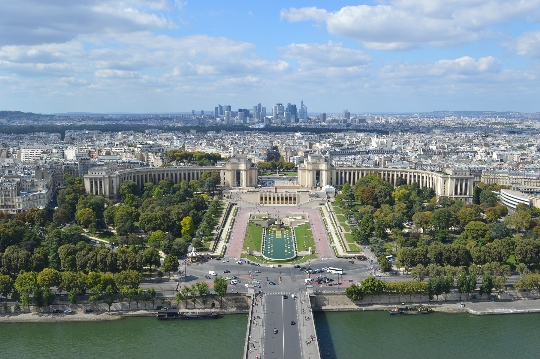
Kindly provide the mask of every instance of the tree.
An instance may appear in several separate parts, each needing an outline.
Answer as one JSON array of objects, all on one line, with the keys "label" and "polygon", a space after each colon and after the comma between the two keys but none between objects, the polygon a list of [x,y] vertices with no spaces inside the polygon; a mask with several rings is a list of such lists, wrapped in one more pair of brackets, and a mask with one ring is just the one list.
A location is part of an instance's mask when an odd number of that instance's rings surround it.
[{"label": "tree", "polygon": [[470,240],[481,244],[485,244],[491,240],[491,231],[488,225],[482,222],[476,221],[472,221],[466,225],[462,234],[462,238],[466,240]]},{"label": "tree", "polygon": [[447,208],[439,208],[434,211],[431,220],[431,224],[435,229],[440,230],[447,230],[457,224],[458,220],[455,214]]},{"label": "tree", "polygon": [[379,295],[383,293],[386,286],[385,282],[379,279],[374,276],[369,276],[369,277],[362,281],[361,283],[362,291],[367,295],[371,295],[372,297],[375,295]]},{"label": "tree", "polygon": [[418,264],[418,265],[411,269],[411,277],[417,281],[421,282],[425,279],[428,274],[427,270],[422,264]]},{"label": "tree", "polygon": [[523,239],[517,243],[515,249],[515,258],[518,263],[523,263],[528,266],[531,266],[538,263],[539,259],[540,251],[540,246],[538,242],[531,239]]},{"label": "tree", "polygon": [[480,203],[486,204],[488,208],[489,207],[494,207],[497,202],[497,198],[495,194],[492,191],[488,190],[482,190],[480,194],[479,199]]},{"label": "tree", "polygon": [[182,236],[186,235],[190,235],[191,236],[194,232],[194,225],[193,220],[191,216],[186,216],[181,220],[180,224],[182,228],[181,231]]},{"label": "tree", "polygon": [[390,261],[386,258],[387,257],[383,255],[377,258],[380,267],[383,272],[387,272],[391,270],[392,269],[392,265]]},{"label": "tree", "polygon": [[178,258],[175,256],[170,254],[165,257],[161,268],[163,272],[167,272],[169,273],[169,277],[171,276],[171,272],[176,271],[178,271],[179,265]]},{"label": "tree", "polygon": [[362,287],[355,284],[350,285],[345,291],[346,296],[352,301],[358,301],[363,299],[363,296]]},{"label": "tree", "polygon": [[220,277],[216,277],[214,280],[214,290],[216,294],[220,297],[220,307],[222,307],[222,300],[225,295],[226,295],[227,291],[228,284],[226,280],[224,278]]},{"label": "tree", "polygon": [[155,305],[156,291],[154,287],[152,287],[147,290],[147,294],[149,295],[150,299],[152,302],[152,307],[153,309]]},{"label": "tree", "polygon": [[160,258],[158,250],[154,248],[147,248],[144,252],[144,256],[145,264],[149,266],[151,271],[153,265],[156,267],[160,265]]},{"label": "tree", "polygon": [[133,270],[127,270],[119,272],[115,276],[115,280],[116,284],[119,288],[124,287],[130,289],[134,289],[138,288],[140,284],[142,279],[142,275],[140,272]]},{"label": "tree", "polygon": [[8,275],[0,274],[0,295],[5,299],[7,299],[8,295],[13,292],[14,286],[14,282],[12,278]]},{"label": "tree", "polygon": [[510,215],[505,218],[505,223],[509,226],[514,228],[516,232],[520,232],[525,230],[529,228],[532,222],[532,218],[529,212],[525,210],[516,210]]},{"label": "tree", "polygon": [[488,296],[491,294],[494,284],[494,283],[493,279],[489,273],[485,273],[483,277],[482,282],[480,289],[480,293],[481,297],[485,292]]},{"label": "tree", "polygon": [[88,208],[82,208],[76,212],[76,216],[75,216],[78,223],[85,228],[91,227],[89,226],[97,222],[97,220],[96,214],[92,209]]},{"label": "tree", "polygon": [[208,283],[204,282],[199,282],[195,283],[195,288],[198,296],[200,297],[203,304],[203,308],[206,305],[207,301],[207,297],[210,293],[209,287]]},{"label": "tree", "polygon": [[21,302],[24,308],[29,306],[29,296],[33,293],[37,286],[37,274],[34,272],[21,272],[17,277],[14,285],[21,298]]},{"label": "tree", "polygon": [[44,268],[37,276],[37,283],[40,287],[44,288],[57,287],[59,286],[62,280],[62,276],[61,275],[57,270],[49,268]]},{"label": "tree", "polygon": [[45,305],[49,306],[52,305],[55,299],[55,293],[49,288],[45,288],[43,295]]}]

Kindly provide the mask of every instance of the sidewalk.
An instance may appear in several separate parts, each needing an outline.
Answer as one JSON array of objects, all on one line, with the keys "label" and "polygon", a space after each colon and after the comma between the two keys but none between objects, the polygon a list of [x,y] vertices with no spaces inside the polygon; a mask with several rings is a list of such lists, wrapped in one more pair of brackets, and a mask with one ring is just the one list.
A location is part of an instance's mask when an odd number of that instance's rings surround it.
[{"label": "sidewalk", "polygon": [[297,324],[300,328],[301,348],[304,359],[313,359],[320,358],[320,353],[315,325],[313,318],[310,299],[308,294],[305,292],[301,292],[297,300],[297,310],[299,318]]}]

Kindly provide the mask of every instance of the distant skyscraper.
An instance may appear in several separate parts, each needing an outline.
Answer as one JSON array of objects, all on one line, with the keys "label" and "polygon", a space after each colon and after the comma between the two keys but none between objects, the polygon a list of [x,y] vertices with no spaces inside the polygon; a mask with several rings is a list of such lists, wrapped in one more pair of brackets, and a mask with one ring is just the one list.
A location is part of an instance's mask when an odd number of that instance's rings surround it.
[{"label": "distant skyscraper", "polygon": [[201,116],[204,116],[204,110],[201,110]]},{"label": "distant skyscraper", "polygon": [[223,116],[224,115],[223,106],[218,104],[218,114],[219,116]]},{"label": "distant skyscraper", "polygon": [[275,105],[272,108],[272,117],[275,122],[278,118],[278,107],[279,106]]},{"label": "distant skyscraper", "polygon": [[264,121],[266,118],[266,107],[261,107],[260,116],[259,116],[261,121]]},{"label": "distant skyscraper", "polygon": [[327,114],[325,113],[321,113],[320,118],[320,119],[322,122],[326,122]]},{"label": "distant skyscraper", "polygon": [[224,115],[225,119],[225,125],[230,125],[231,119],[231,111],[225,111]]},{"label": "distant skyscraper", "polygon": [[258,108],[257,106],[253,106],[253,111],[252,118],[257,119],[259,119]]},{"label": "distant skyscraper", "polygon": [[284,114],[284,122],[287,123],[291,123],[291,116],[290,112],[286,111]]},{"label": "distant skyscraper", "polygon": [[307,106],[304,105],[303,100],[301,102],[299,117],[300,117],[300,120],[305,121],[307,120]]},{"label": "distant skyscraper", "polygon": [[218,119],[220,115],[219,112],[219,107],[215,107],[214,112],[214,119]]},{"label": "distant skyscraper", "polygon": [[195,110],[192,110],[192,116],[195,116]]},{"label": "distant skyscraper", "polygon": [[238,113],[238,119],[240,123],[244,123],[245,119],[245,114],[244,112],[239,110]]},{"label": "distant skyscraper", "polygon": [[231,106],[230,105],[226,105],[224,108],[224,111],[228,111],[231,112]]},{"label": "distant skyscraper", "polygon": [[344,110],[343,113],[343,118],[344,122],[349,122],[350,118],[350,112],[348,110]]}]

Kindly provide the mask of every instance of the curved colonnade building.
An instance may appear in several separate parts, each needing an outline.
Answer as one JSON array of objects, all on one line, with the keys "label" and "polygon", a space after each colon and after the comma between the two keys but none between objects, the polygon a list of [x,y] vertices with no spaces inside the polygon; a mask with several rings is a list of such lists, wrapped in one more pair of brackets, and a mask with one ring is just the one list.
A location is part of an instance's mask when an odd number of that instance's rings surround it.
[{"label": "curved colonnade building", "polygon": [[[346,183],[353,185],[361,178],[371,174],[376,174],[396,187],[400,185],[416,183],[422,188],[426,187],[433,188],[438,196],[445,196],[455,199],[471,200],[473,193],[473,188],[480,181],[487,183],[497,183],[503,185],[511,185],[515,183],[526,185],[540,185],[540,178],[532,178],[528,176],[514,176],[508,173],[504,174],[485,172],[480,175],[465,169],[449,169],[446,173],[414,169],[379,167],[334,166],[329,158],[318,154],[310,154],[298,168],[298,175],[297,186],[285,189],[275,187],[267,188],[256,196],[250,197],[262,204],[296,204],[301,202],[295,192],[304,192],[308,189],[320,188],[328,185],[336,187],[340,187]],[[103,195],[110,198],[118,198],[120,185],[126,180],[134,181],[142,188],[146,182],[158,183],[165,178],[169,178],[175,183],[200,179],[204,172],[220,171],[221,184],[222,188],[254,188],[258,186],[258,170],[257,165],[244,155],[233,156],[229,161],[213,166],[188,166],[139,168],[114,171],[104,167],[91,168],[84,178],[84,183],[86,191],[95,195]]]}]

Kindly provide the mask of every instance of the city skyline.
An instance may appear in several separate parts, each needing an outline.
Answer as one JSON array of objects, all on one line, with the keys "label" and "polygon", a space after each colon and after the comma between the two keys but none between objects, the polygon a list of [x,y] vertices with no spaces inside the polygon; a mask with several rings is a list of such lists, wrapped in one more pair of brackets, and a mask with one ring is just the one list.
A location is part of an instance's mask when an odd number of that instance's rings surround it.
[{"label": "city skyline", "polygon": [[372,113],[450,111],[505,111],[538,112],[540,64],[540,0],[509,2],[498,0],[454,1],[393,0],[383,1],[276,1],[269,3],[236,2],[147,0],[66,2],[22,0],[16,3],[0,0],[3,9],[0,19],[0,109],[44,113],[86,112],[101,113],[153,113],[211,111],[218,104],[231,104],[234,110],[262,103],[270,116],[273,104],[305,101],[310,113]]}]

